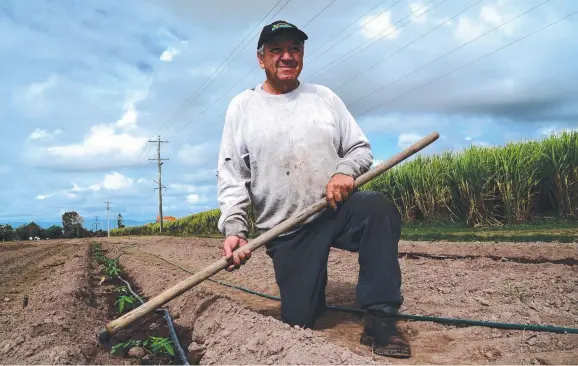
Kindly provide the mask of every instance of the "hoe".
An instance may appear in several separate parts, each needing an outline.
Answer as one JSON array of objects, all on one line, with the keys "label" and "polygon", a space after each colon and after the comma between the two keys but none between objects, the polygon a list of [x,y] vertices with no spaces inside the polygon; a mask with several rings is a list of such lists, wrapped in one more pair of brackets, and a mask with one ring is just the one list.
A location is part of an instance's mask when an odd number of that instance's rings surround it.
[{"label": "hoe", "polygon": [[[145,303],[105,325],[99,332],[99,342],[106,345],[112,336],[138,319],[146,315],[209,278],[225,268],[230,264],[224,257],[154,297]],[[234,252],[235,255],[242,251],[254,251],[279,235],[304,221],[311,216],[321,211],[327,207],[327,201],[323,198],[313,205],[262,234]],[[438,132],[433,132],[357,178],[354,183],[356,187],[361,186],[408,158],[432,143],[439,138]]]}]

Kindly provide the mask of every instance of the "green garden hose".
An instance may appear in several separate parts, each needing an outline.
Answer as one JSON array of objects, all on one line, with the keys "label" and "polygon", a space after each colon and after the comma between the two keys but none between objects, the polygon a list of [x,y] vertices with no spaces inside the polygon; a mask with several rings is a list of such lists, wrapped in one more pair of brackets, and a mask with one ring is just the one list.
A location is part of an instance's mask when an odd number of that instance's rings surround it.
[{"label": "green garden hose", "polygon": [[[578,328],[558,327],[560,326],[527,324],[512,323],[494,322],[468,319],[452,318],[396,313],[393,317],[417,321],[426,321],[444,324],[448,324],[489,327],[501,329],[524,330],[568,334],[578,334]],[[244,287],[231,284],[210,278],[208,280],[220,285],[232,288],[251,294],[277,301],[281,301],[280,297],[261,293]],[[365,310],[356,308],[328,305],[327,308],[331,310],[361,314],[365,314]],[[183,267],[160,256],[137,249],[144,253],[158,258],[190,274],[195,273]]]}]

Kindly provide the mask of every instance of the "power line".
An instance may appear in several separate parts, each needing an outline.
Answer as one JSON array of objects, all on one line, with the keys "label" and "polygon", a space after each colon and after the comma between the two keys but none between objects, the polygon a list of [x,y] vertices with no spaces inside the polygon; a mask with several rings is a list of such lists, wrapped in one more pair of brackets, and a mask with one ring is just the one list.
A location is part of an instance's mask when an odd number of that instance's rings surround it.
[{"label": "power line", "polygon": [[335,90],[339,89],[351,81],[357,78],[378,65],[392,57],[401,51],[405,49],[426,36],[431,33],[443,26],[474,6],[481,2],[486,0],[477,0],[453,16],[447,19],[428,31],[399,49],[392,53],[386,57],[378,61],[366,69],[362,72],[355,75],[338,86]]},{"label": "power line", "polygon": [[[200,95],[199,91],[205,84],[215,73],[227,60],[241,45],[267,17],[281,2],[283,0],[279,0],[269,11],[262,19],[245,37],[237,46],[236,48],[231,51],[221,64],[201,85],[178,109],[161,127],[159,133],[163,131],[167,127],[175,121],[183,114],[185,110],[189,108],[192,104],[198,97]],[[238,55],[240,52],[220,71],[219,71],[213,80],[214,81],[228,66]],[[287,1],[273,16],[277,15],[291,0],[287,0]],[[144,148],[140,154],[135,165],[139,162],[143,154]],[[150,152],[150,147],[149,149],[146,153]],[[246,44],[241,51],[247,46]],[[211,81],[207,87],[212,83]]]},{"label": "power line", "polygon": [[330,1],[328,5],[327,5],[321,10],[310,20],[304,25],[303,24],[302,28],[308,27],[306,26],[308,25],[321,14],[326,10],[334,3],[337,1],[335,0],[331,0],[333,1]]},{"label": "power line", "polygon": [[161,167],[164,160],[170,160],[161,158],[160,149],[161,143],[168,143],[168,141],[161,141],[159,135],[157,140],[149,140],[149,142],[157,143],[157,159],[148,159],[151,160],[156,160],[158,168],[158,182],[152,181],[158,184],[159,196],[159,210],[160,230],[161,234],[163,230],[163,222],[162,199],[162,189],[165,188],[162,184],[162,174]]},{"label": "power line", "polygon": [[578,13],[578,11],[575,11],[567,15],[536,30],[509,43],[484,55],[448,72],[425,83],[383,103],[379,104],[372,108],[360,114],[355,115],[358,117],[376,109],[413,92],[419,89],[443,78],[466,67],[487,57],[508,47],[533,35],[553,25]]},{"label": "power line", "polygon": [[[257,65],[249,72],[245,76],[240,79],[230,88],[222,94],[207,107],[200,112],[196,117],[198,117],[209,109],[236,86],[247,77],[252,73],[260,67]],[[406,18],[417,12],[436,0],[431,0],[430,2],[413,12],[409,14]],[[443,1],[429,9],[425,12],[415,18],[418,18],[447,0],[441,0]],[[181,130],[185,128],[194,121],[193,119],[181,127]],[[322,10],[310,20],[307,24],[308,24],[322,13]],[[378,36],[377,35],[369,39],[370,40]],[[174,135],[179,131],[175,131]],[[324,9],[324,10],[328,8],[328,6]],[[378,34],[378,35],[384,32],[384,31]],[[362,45],[366,43],[365,41]]]},{"label": "power line", "polygon": [[378,89],[362,97],[347,105],[349,107],[370,96],[380,91],[381,91],[394,84],[424,68],[434,63],[456,51],[484,37],[492,32],[517,19],[551,0],[545,0],[537,5],[531,8],[503,23],[478,36],[466,42],[446,53],[410,72],[393,81]]},{"label": "power line", "polygon": [[[435,1],[436,0],[431,0],[431,1],[412,12],[397,22],[392,24],[384,30],[366,40],[366,41],[350,50],[338,57],[339,62],[335,62],[338,60],[333,60],[324,66],[320,68],[307,78],[309,80],[313,80],[347,61],[365,49],[382,40],[387,36],[396,32],[400,29],[411,23],[411,19],[404,24],[396,28],[394,27],[404,20],[419,12]],[[438,4],[434,5],[415,17],[416,20],[447,1],[449,0],[441,0]],[[354,53],[352,52],[370,42],[381,35],[382,37],[374,41],[374,42]],[[386,30],[393,28],[390,32],[384,35]]]},{"label": "power line", "polygon": [[[194,98],[193,98],[187,103],[183,106],[182,111],[188,108],[198,97],[203,90],[201,90],[205,84],[225,63],[233,54],[247,39],[258,27],[267,17],[273,10],[282,0],[279,0],[273,7],[253,28],[237,46],[218,67],[193,94]],[[205,88],[211,85],[212,83],[237,57],[247,46],[250,43],[247,43],[225,66],[223,69],[218,72],[216,76]],[[291,0],[288,0],[273,16],[279,13]],[[179,114],[175,117],[173,117],[173,123],[181,115]],[[164,127],[161,127],[160,133],[164,130]],[[165,126],[168,127],[172,122]]]},{"label": "power line", "polygon": [[[381,1],[372,8],[357,18],[344,28],[340,31],[332,36],[327,40],[308,54],[309,55],[305,57],[312,57],[316,52],[318,50],[339,34],[356,22],[374,10],[380,5],[386,1],[386,0]],[[389,7],[383,10],[377,15],[372,19],[365,22],[359,27],[344,38],[332,46],[340,43],[349,37],[368,24],[378,19],[380,15],[384,13],[391,8],[401,2],[401,0],[399,0]]]},{"label": "power line", "polygon": [[[232,90],[240,83],[256,70],[259,68],[259,64],[250,71],[240,79],[232,86],[228,90],[223,93],[207,107],[204,109],[197,115],[194,117],[196,118],[203,114],[225,96],[229,92]],[[331,1],[327,6],[320,11],[307,22],[302,28],[303,29],[313,21],[336,1]],[[179,130],[182,130],[192,123],[196,119],[192,119],[183,125]],[[170,137],[174,136],[178,131],[177,129]],[[280,9],[277,13],[281,10]]]}]

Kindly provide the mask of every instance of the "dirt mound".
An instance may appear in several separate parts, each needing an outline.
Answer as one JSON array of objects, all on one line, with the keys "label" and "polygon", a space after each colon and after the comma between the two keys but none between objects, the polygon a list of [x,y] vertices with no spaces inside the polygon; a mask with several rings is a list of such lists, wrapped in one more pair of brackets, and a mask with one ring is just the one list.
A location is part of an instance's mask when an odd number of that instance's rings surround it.
[{"label": "dirt mound", "polygon": [[[188,348],[190,362],[204,364],[343,364],[388,364],[387,359],[374,360],[369,357],[360,356],[343,347],[329,342],[320,334],[308,329],[293,328],[277,319],[257,313],[238,302],[214,292],[205,285],[201,285],[178,297],[167,304],[167,308],[175,315],[177,326],[192,328],[192,337],[188,339],[181,339],[183,346]],[[154,259],[151,264],[133,256],[123,255],[121,259],[122,266],[131,274],[134,281],[143,291],[143,295],[150,298],[168,287],[177,283],[181,278],[162,267]],[[142,270],[146,265],[147,271]]]},{"label": "dirt mound", "polygon": [[[401,242],[400,247],[405,301],[402,313],[525,324],[542,324],[578,328],[578,266],[565,258],[576,258],[577,244],[532,243],[433,243]],[[329,311],[312,330],[312,335],[324,337],[325,344],[335,345],[375,362],[399,364],[433,363],[454,364],[485,364],[489,363],[526,364],[545,362],[556,364],[576,364],[578,360],[578,335],[496,329],[487,327],[446,325],[429,322],[400,321],[400,325],[412,345],[412,358],[405,360],[375,357],[369,348],[358,345],[363,323],[356,314]],[[120,248],[131,243],[139,245],[124,249],[123,260],[150,298],[190,275],[154,256],[158,255],[195,272],[212,263],[220,257],[220,239],[143,237],[130,239],[116,238],[111,248]],[[332,249],[328,266],[327,300],[330,305],[355,306],[355,289],[359,267],[356,254]],[[232,273],[220,272],[214,279],[271,295],[279,295],[271,262],[263,250],[258,249],[246,266]],[[194,290],[202,289],[229,298],[255,312],[278,321],[280,317],[280,305],[277,301],[266,299],[231,288],[205,282]],[[171,310],[185,314],[189,311],[194,301],[177,298],[168,304]],[[229,337],[247,337],[261,330],[243,332],[239,325],[238,331],[228,334],[229,329],[219,330]],[[210,347],[205,347],[208,353],[204,361],[238,363],[236,359],[214,359]],[[265,363],[264,355],[253,355],[245,348],[249,355],[240,353],[239,363],[251,357]],[[191,314],[178,320],[186,327],[192,327]],[[194,333],[203,336],[201,323],[194,323]],[[339,351],[327,362],[339,362]],[[236,322],[235,318],[227,315],[226,322]],[[210,337],[227,345],[218,335]],[[343,363],[361,363],[351,358]],[[280,357],[275,363],[285,363],[284,359]],[[290,329],[297,334],[301,331]]]},{"label": "dirt mound", "polygon": [[42,243],[34,246],[28,246],[2,253],[0,260],[0,276],[2,280],[0,291],[3,299],[10,299],[0,303],[0,361],[5,364],[79,364],[92,363],[97,356],[101,361],[113,360],[107,354],[96,350],[96,331],[106,314],[102,309],[106,308],[99,296],[92,292],[91,280],[91,267],[88,244],[80,241]]}]

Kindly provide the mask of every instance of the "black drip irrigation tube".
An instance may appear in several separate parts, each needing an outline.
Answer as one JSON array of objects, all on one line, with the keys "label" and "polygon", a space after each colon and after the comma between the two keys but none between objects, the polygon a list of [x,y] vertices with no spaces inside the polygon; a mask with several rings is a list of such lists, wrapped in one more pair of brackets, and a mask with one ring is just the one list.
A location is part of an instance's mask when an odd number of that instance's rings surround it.
[{"label": "black drip irrigation tube", "polygon": [[[164,314],[164,317],[168,325],[170,335],[172,340],[174,344],[180,359],[183,364],[189,366],[187,358],[181,346],[177,335],[175,329],[173,320],[169,312],[165,309],[160,308],[155,310],[155,312]],[[143,304],[146,302],[143,299],[133,291],[131,287],[129,282],[125,280],[120,276],[116,276],[127,285],[129,291]]]},{"label": "black drip irrigation tube", "polygon": [[[534,331],[555,333],[568,334],[578,334],[578,328],[561,327],[557,326],[496,322],[477,320],[418,315],[398,313],[388,316],[417,321],[426,321],[444,324],[479,326],[502,329]],[[217,284],[239,290],[251,294],[276,301],[280,301],[281,297],[261,293],[244,287],[231,284],[210,278],[208,280]],[[362,309],[338,306],[328,305],[327,309],[344,312],[363,314],[367,311]],[[140,250],[142,252],[158,258],[170,264],[179,268],[188,273],[193,274],[195,273],[160,256]]]}]

